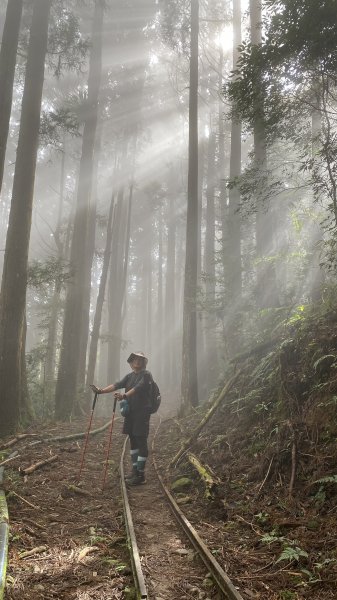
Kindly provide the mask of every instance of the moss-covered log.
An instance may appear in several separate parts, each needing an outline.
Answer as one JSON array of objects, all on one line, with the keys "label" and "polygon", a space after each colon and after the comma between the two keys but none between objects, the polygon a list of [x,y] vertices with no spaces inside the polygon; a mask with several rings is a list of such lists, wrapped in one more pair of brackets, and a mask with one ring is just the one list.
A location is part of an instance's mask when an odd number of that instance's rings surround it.
[{"label": "moss-covered log", "polygon": [[205,486],[205,495],[208,500],[213,500],[216,495],[218,486],[218,482],[205,465],[203,465],[197,457],[193,453],[188,453],[188,459],[189,461],[197,471]]}]

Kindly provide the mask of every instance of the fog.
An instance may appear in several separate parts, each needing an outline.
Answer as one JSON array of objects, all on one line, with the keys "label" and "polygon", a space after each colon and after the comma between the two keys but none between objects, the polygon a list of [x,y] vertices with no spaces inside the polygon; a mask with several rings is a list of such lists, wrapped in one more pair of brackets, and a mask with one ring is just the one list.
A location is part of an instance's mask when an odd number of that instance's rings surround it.
[{"label": "fog", "polygon": [[[13,201],[23,123],[23,101],[27,87],[26,68],[33,12],[38,2],[25,2],[20,25],[0,206],[0,251],[2,290],[2,358],[8,342],[14,357],[5,369],[17,378],[19,347],[25,346],[27,390],[37,416],[52,416],[61,398],[66,407],[56,409],[59,419],[88,408],[88,383],[103,385],[114,382],[129,369],[126,360],[131,351],[142,350],[149,359],[148,365],[163,394],[167,413],[172,413],[184,403],[181,390],[182,374],[188,369],[182,349],[186,310],[196,317],[197,344],[187,350],[196,359],[199,394],[195,404],[205,402],[224,377],[231,360],[254,345],[277,334],[285,320],[295,318],[301,308],[319,300],[331,279],[331,249],[335,248],[332,230],[335,226],[334,158],[321,150],[335,136],[335,98],[316,87],[308,73],[299,86],[290,68],[274,82],[268,68],[249,86],[245,60],[241,62],[242,73],[233,77],[233,45],[239,34],[233,27],[233,9],[239,11],[237,2],[201,0],[199,8],[198,88],[198,166],[191,171],[190,70],[190,2],[139,0],[60,1],[51,4],[44,66],[35,179],[22,181],[16,209]],[[198,243],[193,253],[197,266],[196,299],[186,298],[186,277],[190,259],[186,258],[186,223],[188,202],[197,213]],[[109,259],[92,381],[88,381],[89,355],[103,265]],[[9,290],[6,256],[21,266],[16,277],[24,283],[17,311],[9,317]],[[12,251],[8,241],[11,217],[21,206],[30,237],[25,251],[18,217]],[[251,31],[262,29],[245,2],[241,4],[241,35],[248,44]],[[106,248],[109,207],[113,207],[111,245]],[[198,194],[188,198],[190,177],[197,179]],[[29,138],[36,123],[28,118],[24,133]],[[0,1],[2,32],[8,2]],[[251,91],[256,83],[266,94],[263,100]],[[20,322],[16,333],[10,333],[10,319]],[[263,27],[268,37],[268,18]],[[314,99],[306,100],[311,89]],[[28,331],[23,334],[25,317]]]}]

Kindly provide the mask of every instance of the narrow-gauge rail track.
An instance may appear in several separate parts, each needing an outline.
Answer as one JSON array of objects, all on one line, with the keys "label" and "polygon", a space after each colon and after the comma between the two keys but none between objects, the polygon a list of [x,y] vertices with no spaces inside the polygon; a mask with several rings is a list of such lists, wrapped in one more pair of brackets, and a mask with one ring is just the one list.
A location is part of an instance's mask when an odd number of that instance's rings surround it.
[{"label": "narrow-gauge rail track", "polygon": [[148,599],[148,592],[146,587],[144,575],[142,570],[138,547],[131,512],[126,486],[124,479],[124,459],[127,440],[125,440],[123,447],[120,463],[120,470],[121,490],[123,501],[126,528],[127,532],[130,552],[133,572],[134,575],[135,585],[139,598],[144,599]]},{"label": "narrow-gauge rail track", "polygon": [[[37,461],[46,452],[59,455],[59,461],[31,475],[17,488],[19,504],[9,506],[10,517],[14,519],[13,539],[18,548],[10,549],[9,572],[10,586],[4,597],[12,600],[41,599],[48,600],[56,597],[63,600],[82,598],[113,599],[130,597],[130,579],[121,547],[117,545],[122,533],[117,522],[120,503],[117,484],[119,478],[124,508],[124,519],[138,599],[154,600],[213,599],[244,600],[205,548],[200,560],[200,541],[196,543],[193,527],[184,519],[161,478],[149,460],[147,485],[129,489],[124,484],[123,455],[119,467],[116,460],[124,441],[118,425],[115,430],[107,487],[102,492],[100,486],[106,437],[103,426],[90,443],[83,475],[83,495],[71,484],[77,481],[79,456],[81,447],[76,440],[77,434],[60,438],[52,442],[48,451],[43,444],[32,444],[29,459]],[[11,564],[11,559],[26,553],[30,556]],[[16,539],[16,532],[28,531],[32,539],[21,533],[22,539]],[[179,531],[182,519],[185,523],[185,531]],[[172,514],[179,515],[179,527]],[[87,568],[95,574],[88,578]],[[47,491],[49,496],[46,505],[44,495]],[[28,586],[32,586],[34,593],[29,592]],[[7,550],[6,544],[3,549],[6,556]],[[126,577],[118,576],[125,571]],[[112,563],[109,569],[103,566]],[[89,541],[86,532],[90,530]]]},{"label": "narrow-gauge rail track", "polygon": [[[152,458],[153,466],[150,476],[154,474],[160,486],[160,492],[164,494],[165,501],[168,505],[181,531],[184,546],[187,538],[198,556],[204,564],[207,570],[204,574],[211,577],[217,589],[217,596],[229,600],[243,600],[242,596],[235,587],[193,527],[178,506],[159,473],[153,452]],[[138,489],[136,490],[137,500],[132,502],[131,497],[131,509],[127,489],[124,482],[124,468],[123,464],[126,444],[124,444],[120,466],[121,482],[126,526],[129,537],[129,544],[136,586],[140,598],[146,598],[157,597],[156,593],[151,594],[146,586],[145,579],[152,580],[151,569],[146,579],[142,571],[142,560],[146,563],[147,545],[143,543],[142,559],[140,554],[136,539],[136,535],[132,517],[132,508],[137,511],[137,504],[145,488],[141,487],[142,492]],[[163,517],[157,528],[157,536],[165,539],[164,528],[164,523],[167,517]],[[136,526],[136,530],[142,534],[142,527]],[[191,549],[184,551],[191,556]],[[154,515],[154,527],[158,519]],[[147,528],[151,528],[151,524],[146,521]],[[158,498],[153,505],[159,506]],[[144,521],[140,519],[140,526],[144,525]],[[189,589],[198,589],[194,586],[190,585]],[[168,597],[173,598],[172,591]],[[162,598],[160,590],[158,597]],[[152,488],[154,484],[152,480],[151,484]],[[134,492],[130,491],[132,497]],[[144,508],[141,513],[144,515]]]}]

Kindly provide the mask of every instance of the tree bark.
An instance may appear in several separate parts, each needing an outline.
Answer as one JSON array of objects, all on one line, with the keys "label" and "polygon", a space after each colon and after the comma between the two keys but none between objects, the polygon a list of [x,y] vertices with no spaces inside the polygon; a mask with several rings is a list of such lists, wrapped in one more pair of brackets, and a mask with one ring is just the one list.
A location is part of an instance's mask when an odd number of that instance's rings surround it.
[{"label": "tree bark", "polygon": [[23,333],[26,298],[28,254],[31,226],[34,186],[38,146],[42,93],[44,78],[45,55],[47,50],[48,26],[51,0],[35,0],[29,42],[19,135],[12,198],[6,242],[0,304],[0,379],[2,383],[0,391],[0,435],[11,433],[16,429],[18,423],[22,381],[21,348],[23,341]]},{"label": "tree bark", "polygon": [[206,211],[206,225],[205,238],[204,261],[205,291],[205,316],[204,323],[205,351],[206,369],[204,375],[206,386],[206,394],[212,388],[217,377],[218,367],[218,361],[216,331],[215,306],[215,187],[216,171],[215,167],[216,157],[216,139],[214,131],[211,131],[208,142],[207,168]]},{"label": "tree bark", "polygon": [[[58,318],[60,303],[61,285],[59,281],[56,281],[54,289],[51,307],[51,312],[48,330],[47,350],[45,360],[45,378],[47,385],[47,393],[48,399],[51,399],[51,386],[55,378],[55,366],[56,348],[58,324]],[[63,209],[65,180],[65,145],[63,141],[61,160],[60,183],[60,192],[58,214],[57,224],[54,238],[57,248],[57,255],[60,260],[64,257],[64,243],[61,242],[60,235]]]},{"label": "tree bark", "polygon": [[197,283],[198,229],[198,95],[198,40],[199,18],[199,0],[191,0],[191,37],[190,70],[189,117],[189,155],[188,178],[187,220],[186,229],[186,250],[184,292],[183,326],[182,361],[182,380],[181,384],[182,402],[184,408],[198,405],[197,358],[197,326],[196,317]]},{"label": "tree bark", "polygon": [[1,192],[4,170],[4,166],[12,103],[13,89],[18,42],[23,5],[23,0],[8,0],[7,8],[2,38],[0,54],[0,88],[1,92],[0,97],[0,192]]},{"label": "tree bark", "polygon": [[[84,285],[83,310],[83,317],[81,325],[81,337],[79,366],[78,377],[78,389],[84,391],[86,377],[87,357],[90,321],[91,278],[92,267],[95,250],[96,224],[97,184],[98,157],[100,150],[100,144],[101,130],[96,135],[96,142],[94,151],[95,157],[93,173],[94,190],[91,195],[91,200],[89,208],[88,237],[86,252],[85,280]],[[101,74],[101,60],[98,61],[97,67]]]},{"label": "tree bark", "polygon": [[[254,159],[256,174],[259,180],[256,187],[256,246],[257,276],[256,297],[258,310],[279,306],[278,289],[273,254],[275,254],[275,243],[273,211],[273,205],[269,201],[269,206],[261,200],[264,189],[267,184],[267,146],[264,122],[264,107],[262,98],[257,98],[255,104],[254,139]],[[262,45],[262,0],[250,0],[251,40],[253,46]],[[256,77],[261,78],[260,74]]]},{"label": "tree bark", "polygon": [[[226,271],[227,294],[231,316],[228,321],[227,332],[227,341],[232,355],[239,351],[240,343],[240,319],[237,313],[240,311],[242,300],[242,270],[241,245],[240,190],[238,184],[232,186],[229,190],[229,201],[227,215],[227,239],[225,255]],[[237,182],[241,175],[241,135],[242,125],[240,121],[233,117],[231,125],[230,168],[229,178],[231,182]],[[233,69],[236,69],[239,56],[238,46],[242,43],[241,26],[241,0],[234,0],[233,5]]]},{"label": "tree bark", "polygon": [[88,240],[88,227],[90,200],[92,187],[93,163],[97,122],[98,95],[100,86],[101,71],[102,32],[104,8],[104,0],[96,0],[93,20],[92,39],[89,67],[87,112],[84,126],[77,198],[77,210],[75,216],[74,227],[71,250],[71,263],[74,270],[74,276],[67,289],[59,369],[55,397],[55,418],[61,420],[70,419],[77,394],[80,355],[82,338],[82,325],[86,319],[83,289],[87,276],[88,261],[86,261],[86,256]]},{"label": "tree bark", "polygon": [[[174,194],[168,198],[167,207],[168,234],[167,241],[167,258],[165,296],[165,333],[164,338],[166,341],[166,351],[164,375],[165,375],[164,385],[168,388],[177,382],[177,376],[175,360],[176,317],[176,283],[175,279],[176,261],[176,226],[175,203],[175,198]],[[171,179],[173,184],[174,178]]]},{"label": "tree bark", "polygon": [[[113,227],[114,205],[115,207],[114,196],[112,196],[111,201],[108,220],[105,251],[104,252],[103,265],[98,294],[90,344],[86,386],[89,390],[89,385],[94,382],[98,343],[102,316],[103,307],[104,301],[111,254],[112,232]],[[92,395],[88,390],[88,398]]]},{"label": "tree bark", "polygon": [[122,339],[122,309],[125,291],[123,288],[123,278],[125,254],[125,209],[123,205],[124,195],[124,190],[122,187],[118,193],[112,237],[112,254],[110,264],[108,304],[108,327],[110,338],[108,344],[108,377],[111,382],[117,381],[120,376],[120,354]]},{"label": "tree bark", "polygon": [[[155,343],[156,355],[156,366],[157,378],[160,383],[163,381],[164,368],[163,359],[164,337],[164,320],[163,297],[163,209],[161,203],[158,212],[158,288],[157,299],[158,297],[157,308],[157,315],[156,336],[159,341],[159,346]],[[165,358],[165,369],[166,367],[166,356]]]}]

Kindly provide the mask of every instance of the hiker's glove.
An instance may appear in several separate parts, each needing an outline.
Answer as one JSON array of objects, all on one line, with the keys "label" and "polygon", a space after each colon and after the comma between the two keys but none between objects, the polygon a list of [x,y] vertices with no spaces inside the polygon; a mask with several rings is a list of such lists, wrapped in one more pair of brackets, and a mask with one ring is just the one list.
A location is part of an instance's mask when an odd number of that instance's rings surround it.
[{"label": "hiker's glove", "polygon": [[94,393],[98,394],[102,394],[103,392],[101,388],[99,388],[96,386],[92,384],[90,385],[91,389],[95,392]]}]

